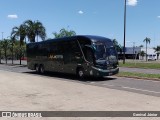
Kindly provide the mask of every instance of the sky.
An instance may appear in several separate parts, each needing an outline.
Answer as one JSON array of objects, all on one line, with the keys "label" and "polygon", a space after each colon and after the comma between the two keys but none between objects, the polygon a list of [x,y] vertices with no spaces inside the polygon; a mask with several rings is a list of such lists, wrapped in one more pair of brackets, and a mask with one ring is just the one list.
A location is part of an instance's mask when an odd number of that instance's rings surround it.
[{"label": "sky", "polygon": [[[53,32],[59,32],[60,29],[65,28],[69,30],[74,30],[77,35],[94,35],[103,36],[112,39],[116,39],[123,47],[124,33],[124,0],[0,0],[0,39],[9,37],[13,27],[18,26],[27,20],[38,21],[42,22],[45,28],[46,28],[47,38],[54,38]],[[137,46],[142,45],[146,44],[142,41],[147,37],[151,38],[151,42],[149,47],[154,47],[160,44],[160,0],[127,0],[127,5],[126,28],[126,45],[127,47],[135,45]]]}]

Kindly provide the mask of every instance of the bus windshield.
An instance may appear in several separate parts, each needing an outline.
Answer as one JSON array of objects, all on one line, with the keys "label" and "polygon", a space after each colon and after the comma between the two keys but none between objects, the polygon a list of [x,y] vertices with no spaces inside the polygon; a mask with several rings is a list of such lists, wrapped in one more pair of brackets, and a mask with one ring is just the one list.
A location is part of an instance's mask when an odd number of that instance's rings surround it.
[{"label": "bus windshield", "polygon": [[115,48],[114,48],[112,43],[108,42],[104,43],[106,42],[96,42],[98,43],[93,43],[93,46],[95,50],[95,55],[96,63],[104,62],[108,61],[112,61],[112,62],[117,60],[117,54]]}]

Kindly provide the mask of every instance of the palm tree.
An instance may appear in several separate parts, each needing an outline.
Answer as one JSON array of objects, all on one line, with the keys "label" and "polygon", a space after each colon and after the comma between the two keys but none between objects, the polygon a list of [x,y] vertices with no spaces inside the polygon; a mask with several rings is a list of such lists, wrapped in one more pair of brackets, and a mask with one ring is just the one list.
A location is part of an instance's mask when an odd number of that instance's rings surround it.
[{"label": "palm tree", "polygon": [[142,41],[146,43],[146,62],[147,60],[147,44],[149,43],[150,44],[151,39],[146,37],[146,38]]},{"label": "palm tree", "polygon": [[14,55],[13,57],[14,48],[14,44],[16,40],[15,36],[13,35],[14,36],[10,36],[10,41],[12,48],[11,46],[10,50],[12,54],[12,65],[13,63],[13,59]]},{"label": "palm tree", "polygon": [[24,40],[27,35],[26,29],[25,25],[22,24],[18,27],[13,27],[12,30],[11,34],[12,38],[14,38],[19,37],[20,39],[20,44],[21,46],[24,42]]},{"label": "palm tree", "polygon": [[157,60],[158,60],[160,52],[160,46],[155,47],[153,48],[155,51],[157,55]]},{"label": "palm tree", "polygon": [[75,36],[76,34],[76,32],[72,30],[67,30],[64,28],[62,28],[59,33],[56,32],[52,34],[56,37],[54,38],[60,38],[64,37]]},{"label": "palm tree", "polygon": [[35,38],[37,37],[37,43],[38,41],[38,37],[39,37],[43,40],[45,40],[46,36],[46,32],[45,28],[41,22],[37,21],[28,20],[24,22],[25,27],[27,32],[27,36],[28,36],[30,42],[35,42]]},{"label": "palm tree", "polygon": [[[23,24],[22,24],[18,27],[13,27],[12,30],[11,35],[14,40],[16,37],[19,37],[20,41],[20,45],[19,43],[20,47],[20,49],[24,42],[24,40],[27,34],[26,30],[26,26]],[[20,66],[21,64],[21,48],[20,51],[20,55],[19,53],[20,62]]]}]

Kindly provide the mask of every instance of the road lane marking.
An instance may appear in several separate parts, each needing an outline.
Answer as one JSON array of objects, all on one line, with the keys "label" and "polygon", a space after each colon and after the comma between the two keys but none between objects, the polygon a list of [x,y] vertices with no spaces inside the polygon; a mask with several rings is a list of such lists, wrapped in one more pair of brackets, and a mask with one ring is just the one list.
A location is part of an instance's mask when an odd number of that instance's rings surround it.
[{"label": "road lane marking", "polygon": [[153,93],[160,94],[160,92],[153,91],[142,89],[133,88],[129,87],[121,86],[117,86],[109,84],[102,84],[109,87],[121,87],[121,88],[135,90],[140,91]]},{"label": "road lane marking", "polygon": [[146,92],[154,93],[159,94],[160,94],[160,92],[153,91],[142,89],[140,89],[128,87],[121,86],[122,88],[135,90]]}]

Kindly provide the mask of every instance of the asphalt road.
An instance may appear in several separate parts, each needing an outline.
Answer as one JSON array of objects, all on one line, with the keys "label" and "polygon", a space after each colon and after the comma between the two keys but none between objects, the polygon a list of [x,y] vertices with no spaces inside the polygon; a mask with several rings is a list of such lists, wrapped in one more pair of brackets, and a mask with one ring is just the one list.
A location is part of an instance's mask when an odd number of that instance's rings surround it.
[{"label": "asphalt road", "polygon": [[[117,76],[106,77],[102,79],[100,79],[86,78],[86,79],[82,81],[78,80],[78,79],[76,76],[72,75],[61,74],[53,73],[48,73],[44,75],[43,76],[43,77],[50,78],[60,78],[60,80],[67,81],[77,82],[82,84],[86,84],[90,85],[103,87],[107,88],[120,90],[123,91],[128,91],[134,93],[144,94],[146,95],[160,97],[160,81],[146,80],[132,78],[116,77]],[[26,65],[7,65],[1,64],[0,66],[0,70],[15,72],[23,73],[25,74],[29,74],[37,76],[42,76],[40,75],[35,73],[35,71],[30,71],[32,70],[27,69]],[[125,70],[130,71],[134,70],[139,71],[144,71],[141,69],[135,69],[120,68],[120,70],[123,69],[125,72]],[[153,71],[151,70],[146,70],[149,71]],[[146,72],[145,70],[144,72]]]}]

